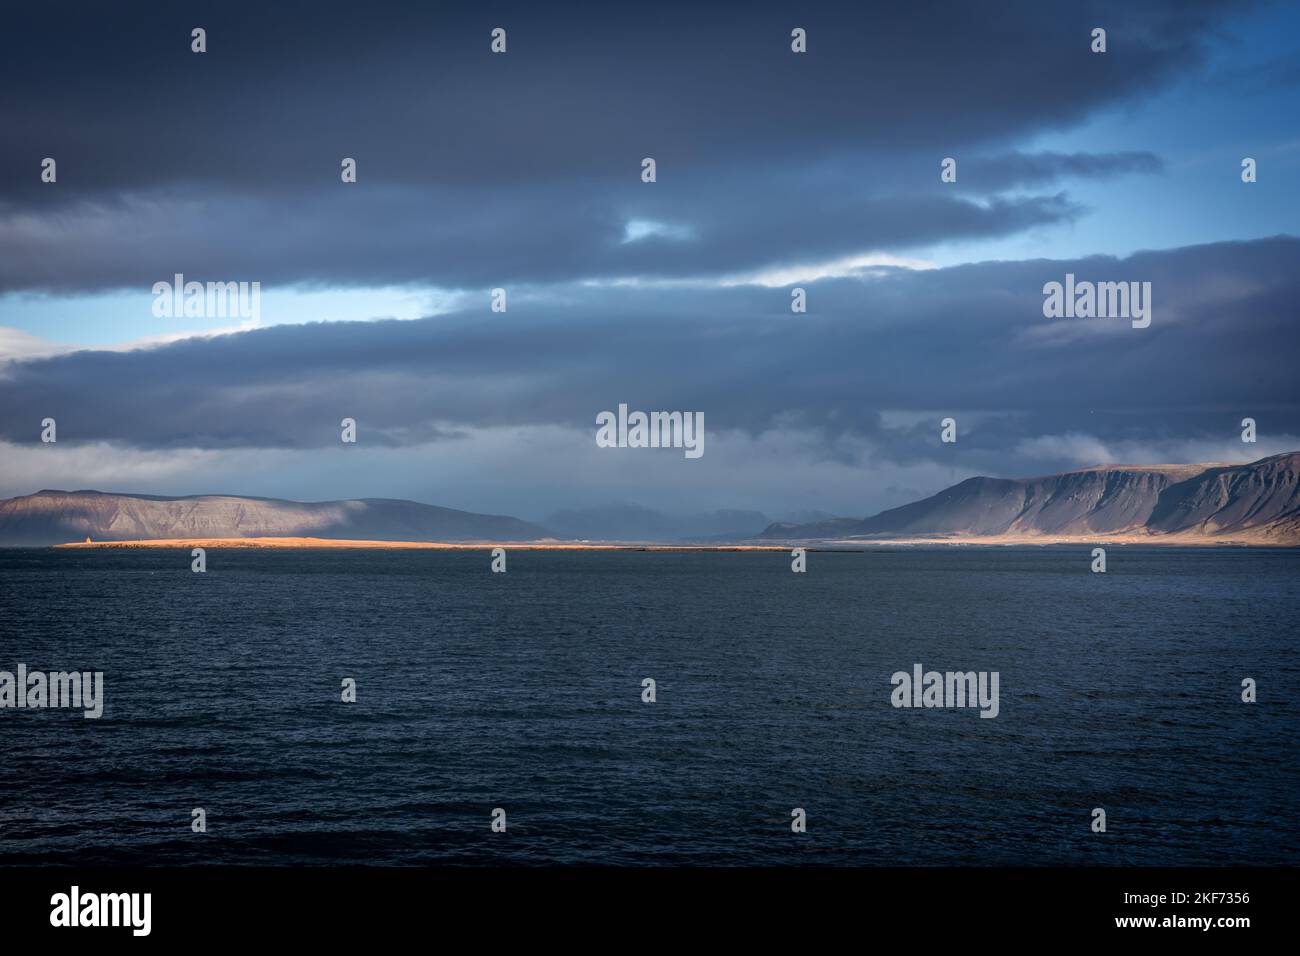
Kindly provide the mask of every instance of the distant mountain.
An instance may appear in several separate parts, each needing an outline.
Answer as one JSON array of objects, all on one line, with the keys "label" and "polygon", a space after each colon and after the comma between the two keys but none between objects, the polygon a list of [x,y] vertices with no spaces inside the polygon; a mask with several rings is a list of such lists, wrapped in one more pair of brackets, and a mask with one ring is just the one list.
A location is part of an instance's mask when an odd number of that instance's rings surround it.
[{"label": "distant mountain", "polygon": [[806,509],[781,515],[778,520],[784,523],[801,524],[816,523],[832,519],[836,516],[831,513],[814,509]]},{"label": "distant mountain", "polygon": [[929,498],[863,519],[842,518],[802,525],[779,523],[768,526],[760,538],[804,540],[874,536],[1016,536],[1179,535],[1247,538],[1273,544],[1300,544],[1300,451],[1243,464],[1109,465],[1032,479],[970,478]]},{"label": "distant mountain", "polygon": [[72,542],[200,538],[306,537],[390,541],[485,542],[533,541],[553,537],[611,541],[654,542],[859,539],[938,536],[948,538],[1161,537],[1238,540],[1261,544],[1300,545],[1300,451],[1243,464],[1109,465],[1031,479],[971,478],[928,498],[866,518],[829,518],[809,523],[771,522],[759,512],[725,510],[677,517],[629,504],[555,512],[546,522],[550,530],[513,517],[478,514],[395,499],[369,499],[311,502],[232,496],[165,497],[81,491],[47,491],[0,501],[0,546],[40,546]]},{"label": "distant mountain", "polygon": [[700,514],[671,515],[635,504],[610,504],[588,508],[559,510],[545,518],[543,523],[561,537],[585,540],[656,542],[683,541],[740,540],[754,537],[772,522],[762,512],[737,510],[719,510]]},{"label": "distant mountain", "polygon": [[164,497],[81,491],[70,492],[45,490],[35,494],[0,501],[0,546],[41,546],[82,540],[88,536],[97,541],[185,538],[223,538],[289,536],[402,541],[526,541],[550,536],[546,530],[513,517],[478,514],[395,499],[364,499],[307,503],[274,499],[231,496]]}]

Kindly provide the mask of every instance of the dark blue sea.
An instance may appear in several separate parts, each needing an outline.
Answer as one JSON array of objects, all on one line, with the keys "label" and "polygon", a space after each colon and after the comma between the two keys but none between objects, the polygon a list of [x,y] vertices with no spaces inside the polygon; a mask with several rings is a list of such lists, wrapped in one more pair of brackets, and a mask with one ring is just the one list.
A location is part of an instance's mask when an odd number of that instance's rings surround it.
[{"label": "dark blue sea", "polygon": [[[206,574],[191,573],[189,551],[0,550],[0,668],[103,671],[105,715],[92,721],[76,710],[0,709],[0,864],[301,864],[1250,865],[1300,862],[1300,551],[1110,548],[1107,574],[1091,574],[1089,548],[905,550],[809,554],[807,574],[793,574],[785,553],[509,552],[507,574],[491,574],[485,551],[208,551]],[[1000,714],[983,720],[975,709],[894,709],[890,675],[919,663],[927,669],[1000,672]],[[807,833],[791,832],[791,809],[806,810]],[[1257,680],[1258,703],[1241,702],[1245,677]],[[343,678],[356,679],[357,702],[340,701]],[[192,809],[206,810],[207,833],[191,832]],[[644,677],[656,680],[656,703],[641,701]],[[1107,812],[1107,832],[1090,831],[1096,807]],[[506,810],[506,832],[491,831],[491,812]]]}]

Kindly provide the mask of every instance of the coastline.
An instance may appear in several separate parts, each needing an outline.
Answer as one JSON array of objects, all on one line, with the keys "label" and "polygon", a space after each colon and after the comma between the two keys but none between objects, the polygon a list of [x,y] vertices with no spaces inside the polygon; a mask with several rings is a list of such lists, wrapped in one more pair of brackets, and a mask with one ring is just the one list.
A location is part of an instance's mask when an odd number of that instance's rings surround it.
[{"label": "coastline", "polygon": [[210,538],[148,539],[96,542],[71,542],[51,546],[57,549],[130,549],[151,548],[174,549],[202,548],[207,549],[233,548],[266,549],[392,549],[415,550],[458,550],[479,551],[497,547],[513,550],[594,551],[672,551],[676,552],[747,551],[786,552],[797,545],[689,545],[620,543],[554,542],[515,542],[503,541],[481,542],[437,542],[346,539],[329,539],[305,537],[254,537],[250,538]]},{"label": "coastline", "polygon": [[819,543],[828,545],[883,546],[991,546],[1017,547],[1074,545],[1082,547],[1127,546],[1131,545],[1163,547],[1217,547],[1292,548],[1300,547],[1300,537],[1283,538],[1276,536],[1189,534],[1148,535],[1139,534],[1101,534],[1093,536],[1059,535],[930,536],[878,538],[827,539]]},{"label": "coastline", "polygon": [[1114,546],[1300,548],[1300,539],[1242,536],[1105,534],[1096,536],[1058,535],[934,536],[796,540],[780,543],[742,543],[707,545],[624,542],[510,541],[456,542],[335,539],[301,537],[185,538],[71,542],[50,546],[57,549],[234,549],[345,549],[460,550],[479,551],[498,547],[512,550],[565,551],[758,552],[788,552],[799,546],[811,551],[861,551],[877,547],[1036,547],[1072,545],[1082,547]]}]

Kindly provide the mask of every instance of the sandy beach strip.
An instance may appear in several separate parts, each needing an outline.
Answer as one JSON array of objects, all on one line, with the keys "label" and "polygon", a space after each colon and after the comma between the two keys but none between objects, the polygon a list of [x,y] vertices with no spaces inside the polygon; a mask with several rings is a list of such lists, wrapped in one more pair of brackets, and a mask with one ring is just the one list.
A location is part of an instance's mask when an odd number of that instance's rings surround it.
[{"label": "sandy beach strip", "polygon": [[566,551],[660,551],[683,552],[754,551],[787,552],[798,545],[678,545],[626,543],[550,542],[542,541],[520,542],[438,542],[329,539],[306,537],[250,537],[246,538],[205,538],[149,539],[118,541],[72,542],[53,546],[62,549],[119,549],[126,548],[181,549],[202,548],[209,550],[228,548],[277,549],[376,549],[481,551],[487,549]]}]

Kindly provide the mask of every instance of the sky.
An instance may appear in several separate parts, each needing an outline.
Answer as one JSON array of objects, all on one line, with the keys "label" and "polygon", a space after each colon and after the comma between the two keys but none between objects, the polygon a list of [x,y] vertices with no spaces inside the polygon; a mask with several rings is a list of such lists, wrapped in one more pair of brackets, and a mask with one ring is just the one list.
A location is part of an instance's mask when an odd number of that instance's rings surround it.
[{"label": "sky", "polygon": [[[59,487],[156,494],[244,494],[309,500],[388,496],[540,520],[553,510],[625,502],[682,514],[721,508],[864,515],[926,496],[970,475],[1030,476],[1104,463],[1245,461],[1300,448],[1300,295],[1300,5],[1186,0],[1081,3],[401,4],[73,3],[56,19],[30,5],[8,11],[0,52],[0,497]],[[1043,286],[1069,274],[1094,282],[1151,282],[1152,324],[1044,317]],[[597,447],[596,415],[618,407],[703,413],[706,451]],[[153,285],[180,273],[189,281],[261,283],[258,317],[157,315]],[[339,441],[343,417],[357,421],[357,443]],[[40,441],[45,417],[57,420],[57,443]],[[957,442],[940,441],[941,420],[957,421]],[[1258,442],[1241,442],[1244,417],[1257,421]],[[356,159],[357,182],[341,181],[342,158]],[[791,312],[792,288],[805,289],[807,312]],[[793,28],[806,30],[807,52],[791,51]],[[1242,158],[1256,160],[1257,181],[1242,182]],[[492,289],[507,290],[507,311],[492,311]],[[956,182],[940,179],[943,159],[956,159]],[[1092,52],[1094,27],[1106,29],[1106,52]],[[206,52],[191,50],[193,28],[206,30]],[[506,30],[505,53],[490,49],[495,27]],[[45,157],[57,161],[55,182],[41,180]],[[644,157],[656,160],[655,182],[642,181]]]}]

